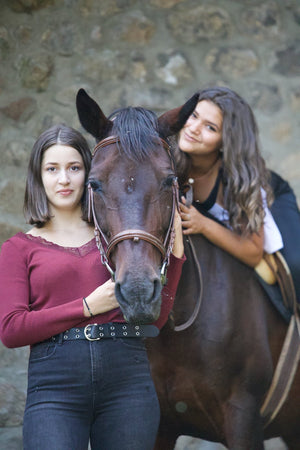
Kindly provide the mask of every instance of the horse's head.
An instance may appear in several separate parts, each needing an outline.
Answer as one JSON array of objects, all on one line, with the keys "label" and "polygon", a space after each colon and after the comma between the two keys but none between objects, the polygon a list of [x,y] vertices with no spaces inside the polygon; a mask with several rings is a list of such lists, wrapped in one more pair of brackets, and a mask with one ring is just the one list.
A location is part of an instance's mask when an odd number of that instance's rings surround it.
[{"label": "horse's head", "polygon": [[171,250],[177,181],[169,148],[164,139],[180,130],[196,105],[197,96],[193,97],[183,106],[167,112],[157,119],[154,113],[145,109],[129,107],[119,110],[111,120],[106,117],[96,102],[82,89],[77,93],[77,109],[80,121],[84,128],[96,138],[97,144],[95,148],[89,178],[90,205],[93,212],[99,248],[103,262],[113,274],[116,284],[116,296],[126,320],[136,323],[150,323],[156,320],[160,314],[162,277]]}]

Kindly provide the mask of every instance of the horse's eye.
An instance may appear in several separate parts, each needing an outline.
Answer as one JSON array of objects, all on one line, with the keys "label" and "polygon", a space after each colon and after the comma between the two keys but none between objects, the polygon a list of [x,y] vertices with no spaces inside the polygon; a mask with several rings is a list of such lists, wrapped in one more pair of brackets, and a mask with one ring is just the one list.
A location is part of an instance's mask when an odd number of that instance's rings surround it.
[{"label": "horse's eye", "polygon": [[163,182],[163,187],[165,188],[172,187],[175,177],[174,175],[169,175]]},{"label": "horse's eye", "polygon": [[93,191],[96,191],[101,192],[102,190],[102,183],[100,181],[96,180],[89,180],[89,183]]}]

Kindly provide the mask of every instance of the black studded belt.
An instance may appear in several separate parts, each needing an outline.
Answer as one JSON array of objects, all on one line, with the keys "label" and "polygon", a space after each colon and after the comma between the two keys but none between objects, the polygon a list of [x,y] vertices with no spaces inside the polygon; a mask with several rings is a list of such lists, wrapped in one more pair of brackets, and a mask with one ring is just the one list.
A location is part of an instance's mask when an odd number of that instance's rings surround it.
[{"label": "black studded belt", "polygon": [[159,329],[153,325],[134,325],[126,323],[107,323],[105,324],[89,324],[83,328],[77,327],[79,328],[74,327],[47,340],[47,342],[61,342],[71,340],[81,340],[96,341],[107,338],[122,338],[139,337],[137,338],[146,337],[156,337],[159,333]]}]

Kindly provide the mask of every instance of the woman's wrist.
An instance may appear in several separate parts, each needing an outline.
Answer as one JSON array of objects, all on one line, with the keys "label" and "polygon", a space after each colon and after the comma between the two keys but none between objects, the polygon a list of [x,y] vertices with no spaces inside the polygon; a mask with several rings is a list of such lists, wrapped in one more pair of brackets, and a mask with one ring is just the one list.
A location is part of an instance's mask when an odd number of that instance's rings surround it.
[{"label": "woman's wrist", "polygon": [[172,251],[173,255],[178,258],[182,258],[184,253],[183,235],[182,230],[182,225],[181,218],[179,214],[180,213],[176,211],[174,221],[174,226],[175,236]]},{"label": "woman's wrist", "polygon": [[184,250],[183,239],[177,238],[174,243],[172,251],[172,253],[175,257],[179,258],[179,259],[183,257],[184,253]]},{"label": "woman's wrist", "polygon": [[94,315],[86,298],[84,296],[83,299],[84,315],[86,317],[94,317]]}]

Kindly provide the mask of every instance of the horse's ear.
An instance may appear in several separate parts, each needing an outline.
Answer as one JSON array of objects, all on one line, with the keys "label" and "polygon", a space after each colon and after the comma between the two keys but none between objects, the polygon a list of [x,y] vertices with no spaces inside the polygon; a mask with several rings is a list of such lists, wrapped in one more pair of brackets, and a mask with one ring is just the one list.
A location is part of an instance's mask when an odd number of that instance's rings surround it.
[{"label": "horse's ear", "polygon": [[112,127],[112,123],[104,114],[101,109],[95,101],[88,95],[84,89],[80,89],[77,94],[76,99],[76,104],[78,116],[81,124],[84,128],[87,131],[95,137],[97,141],[102,139],[107,136],[108,133]]},{"label": "horse's ear", "polygon": [[184,105],[166,112],[159,117],[158,120],[159,129],[159,133],[161,137],[166,138],[179,132],[182,128],[187,120],[194,110],[196,106],[198,101],[199,96],[196,92]]}]

